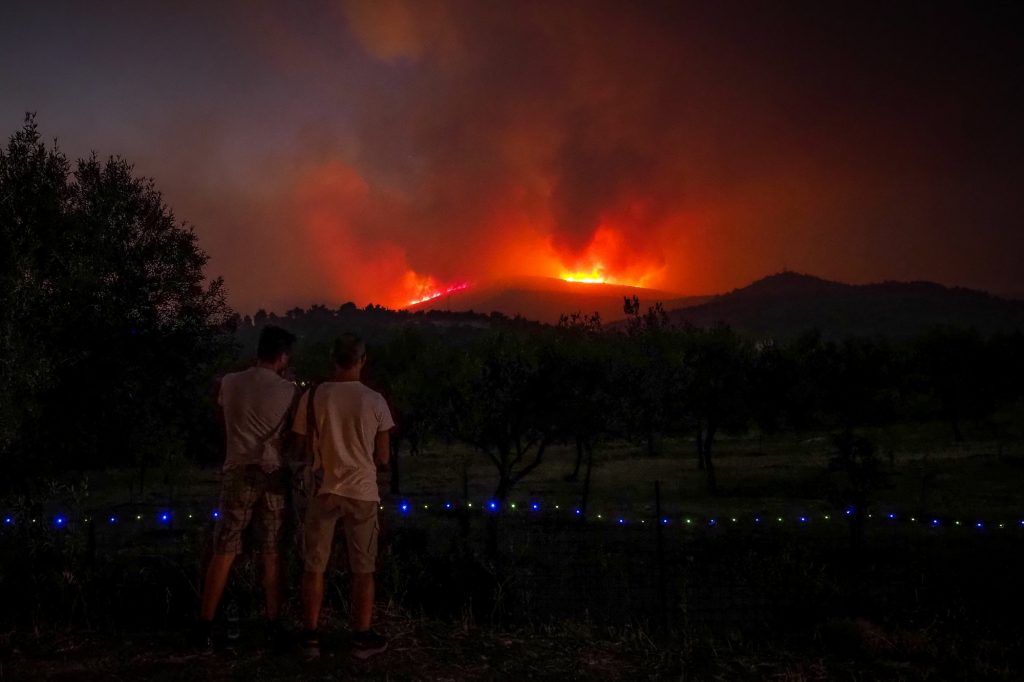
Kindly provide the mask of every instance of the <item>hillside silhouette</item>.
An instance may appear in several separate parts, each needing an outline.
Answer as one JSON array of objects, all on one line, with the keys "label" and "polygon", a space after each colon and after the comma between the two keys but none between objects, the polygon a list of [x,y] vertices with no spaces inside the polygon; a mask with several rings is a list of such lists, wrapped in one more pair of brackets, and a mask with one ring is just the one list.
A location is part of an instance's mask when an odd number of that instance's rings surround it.
[{"label": "hillside silhouette", "polygon": [[740,330],[761,335],[788,336],[812,328],[831,338],[859,335],[909,336],[936,325],[956,325],[975,328],[983,333],[1024,330],[1024,302],[1005,299],[980,291],[925,282],[886,282],[861,285],[852,285],[788,271],[768,276],[749,285],[692,306],[669,308],[669,317],[672,322],[707,326],[723,321]]}]

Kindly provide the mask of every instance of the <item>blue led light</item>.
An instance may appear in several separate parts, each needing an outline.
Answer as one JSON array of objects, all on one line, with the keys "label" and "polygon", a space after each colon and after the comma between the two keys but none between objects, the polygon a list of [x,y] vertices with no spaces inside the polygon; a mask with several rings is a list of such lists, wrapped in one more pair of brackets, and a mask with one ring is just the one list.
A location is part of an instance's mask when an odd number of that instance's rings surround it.
[{"label": "blue led light", "polygon": [[809,519],[805,516],[801,516],[800,515],[799,520],[802,523],[806,523],[808,520]]},{"label": "blue led light", "polygon": [[938,526],[940,525],[940,521],[937,519],[932,519],[932,522],[931,522],[933,526]]},{"label": "blue led light", "polygon": [[889,513],[888,516],[889,519],[892,520],[896,518],[896,515],[893,513]]},{"label": "blue led light", "polygon": [[446,502],[444,506],[445,509],[450,509],[452,508],[452,504],[450,502]]},{"label": "blue led light", "polygon": [[618,522],[620,525],[625,524],[625,519],[620,517],[618,520]]},{"label": "blue led light", "polygon": [[539,511],[540,509],[540,504],[536,502],[535,502],[531,504],[531,509],[534,511]]},{"label": "blue led light", "polygon": [[67,520],[66,517],[58,515],[54,519],[54,525],[58,527],[62,527],[66,525]]},{"label": "blue led light", "polygon": [[754,521],[755,523],[759,523],[761,522],[761,518],[759,517],[754,517]]},{"label": "blue led light", "polygon": [[162,512],[158,517],[160,522],[163,523],[167,523],[170,521],[171,517],[170,513],[166,512]]},{"label": "blue led light", "polygon": [[983,523],[981,522],[977,522],[976,525],[977,528],[983,528]]},{"label": "blue led light", "polygon": [[220,514],[219,510],[213,510],[212,514],[212,518],[214,519],[218,519],[220,518]]},{"label": "blue led light", "polygon": [[115,524],[117,521],[117,517],[112,515],[108,518],[108,522],[111,524]]},{"label": "blue led light", "polygon": [[662,518],[661,521],[663,525],[668,525],[669,523],[669,519],[667,518]]},{"label": "blue led light", "polygon": [[400,512],[404,514],[409,512],[410,508],[411,508],[408,502],[404,501],[400,503],[399,508]]},{"label": "blue led light", "polygon": [[845,515],[849,516],[853,514],[854,509],[853,507],[849,507],[844,511]]},{"label": "blue led light", "polygon": [[499,506],[497,501],[491,500],[487,502],[487,506],[488,510],[493,511],[497,511]]},{"label": "blue led light", "polygon": [[[577,508],[575,510],[575,514],[578,516],[582,515],[582,513],[581,509]],[[1024,525],[1024,521],[1021,521],[1022,525]]]},{"label": "blue led light", "polygon": [[709,520],[709,525],[713,526],[717,523],[716,519],[713,518]]},{"label": "blue led light", "polygon": [[7,525],[12,525],[13,523],[13,518],[7,515],[4,519],[4,524]]}]

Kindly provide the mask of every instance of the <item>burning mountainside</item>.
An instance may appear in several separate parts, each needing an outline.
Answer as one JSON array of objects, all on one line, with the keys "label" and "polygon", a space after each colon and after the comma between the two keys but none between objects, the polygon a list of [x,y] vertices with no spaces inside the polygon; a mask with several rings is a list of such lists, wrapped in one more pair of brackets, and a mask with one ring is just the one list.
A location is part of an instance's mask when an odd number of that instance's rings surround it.
[{"label": "burning mountainside", "polygon": [[463,291],[469,288],[469,284],[463,282],[440,288],[432,288],[421,292],[420,296],[413,300],[409,301],[407,305],[411,307],[437,299],[444,296]]},{"label": "burning mountainside", "polygon": [[465,287],[444,296],[438,296],[404,306],[412,310],[443,309],[457,311],[473,311],[483,313],[499,312],[509,316],[521,315],[526,318],[549,323],[557,322],[561,315],[576,312],[587,314],[597,312],[605,322],[623,318],[623,298],[637,296],[645,307],[661,301],[667,308],[676,308],[704,302],[709,297],[683,297],[670,292],[605,282],[582,282],[550,277],[519,277]]}]

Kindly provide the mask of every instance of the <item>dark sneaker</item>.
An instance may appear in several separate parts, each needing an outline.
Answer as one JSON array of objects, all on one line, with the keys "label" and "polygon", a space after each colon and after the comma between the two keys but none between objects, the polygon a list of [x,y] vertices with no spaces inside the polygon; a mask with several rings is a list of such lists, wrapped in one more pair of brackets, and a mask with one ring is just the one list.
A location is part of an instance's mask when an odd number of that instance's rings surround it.
[{"label": "dark sneaker", "polygon": [[199,619],[194,623],[189,634],[189,638],[191,645],[202,653],[212,653],[215,648],[211,622]]},{"label": "dark sneaker", "polygon": [[289,633],[280,620],[266,621],[264,625],[264,641],[267,648],[278,652],[286,650],[290,643],[289,638]]},{"label": "dark sneaker", "polygon": [[387,649],[388,644],[386,638],[372,630],[353,633],[351,640],[353,656],[359,659],[364,660]]},{"label": "dark sneaker", "polygon": [[320,644],[317,632],[313,631],[303,631],[300,641],[300,654],[303,659],[307,661],[312,661],[320,658]]}]

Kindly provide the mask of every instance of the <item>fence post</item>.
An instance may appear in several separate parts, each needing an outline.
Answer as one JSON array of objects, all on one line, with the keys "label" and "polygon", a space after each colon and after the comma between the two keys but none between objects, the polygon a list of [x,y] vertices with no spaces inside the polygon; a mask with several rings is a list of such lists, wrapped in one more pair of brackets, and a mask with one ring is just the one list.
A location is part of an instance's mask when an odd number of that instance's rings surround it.
[{"label": "fence post", "polygon": [[668,613],[666,601],[665,562],[664,553],[660,485],[660,481],[655,481],[655,517],[654,522],[656,530],[656,551],[659,606],[658,605],[660,626],[663,631],[668,631]]}]

